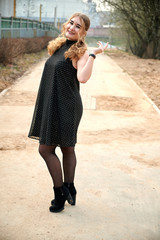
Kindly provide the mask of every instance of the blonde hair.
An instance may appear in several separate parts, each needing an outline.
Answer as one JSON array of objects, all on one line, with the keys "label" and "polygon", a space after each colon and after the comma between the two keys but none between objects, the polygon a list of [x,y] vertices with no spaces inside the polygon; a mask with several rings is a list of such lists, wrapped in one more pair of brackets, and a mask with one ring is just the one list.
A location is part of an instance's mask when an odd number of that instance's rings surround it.
[{"label": "blonde hair", "polygon": [[64,54],[65,58],[70,58],[71,60],[75,59],[79,59],[85,52],[87,49],[87,47],[84,39],[86,34],[85,33],[89,28],[90,24],[90,20],[85,14],[79,13],[74,13],[67,22],[64,23],[62,27],[61,35],[57,38],[56,39],[49,42],[48,49],[48,53],[51,55],[53,55],[55,51],[59,49],[61,46],[65,44],[66,40],[67,40],[65,36],[66,28],[67,24],[71,21],[71,19],[75,17],[79,17],[81,22],[84,35],[81,36],[79,35],[77,42],[72,45]]}]

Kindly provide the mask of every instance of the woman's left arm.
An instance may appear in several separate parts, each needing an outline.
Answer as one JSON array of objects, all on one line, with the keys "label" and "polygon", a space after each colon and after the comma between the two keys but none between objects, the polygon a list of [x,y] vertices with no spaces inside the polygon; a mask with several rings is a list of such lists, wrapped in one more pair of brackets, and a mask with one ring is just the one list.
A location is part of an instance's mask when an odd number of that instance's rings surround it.
[{"label": "woman's left arm", "polygon": [[[94,57],[88,55],[88,51],[86,51],[82,57],[77,61],[77,75],[78,81],[82,83],[86,83],[89,79],[91,76],[93,67]],[[108,42],[104,47],[101,42],[98,42],[99,48],[95,48],[92,52],[95,56],[100,53],[104,52],[107,48],[108,46]]]}]

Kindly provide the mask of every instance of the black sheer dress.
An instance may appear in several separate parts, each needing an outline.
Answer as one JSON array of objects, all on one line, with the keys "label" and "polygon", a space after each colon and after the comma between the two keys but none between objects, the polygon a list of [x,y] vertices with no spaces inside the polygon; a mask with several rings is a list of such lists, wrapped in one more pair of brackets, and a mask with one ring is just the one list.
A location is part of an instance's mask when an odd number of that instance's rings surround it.
[{"label": "black sheer dress", "polygon": [[30,130],[28,137],[39,140],[40,144],[51,145],[58,145],[64,147],[74,146],[77,141],[77,131],[78,127],[82,114],[83,109],[80,95],[79,90],[79,82],[77,78],[77,70],[73,67],[72,62],[69,58],[65,59],[64,54],[71,46],[76,41],[67,40],[65,44],[59,49],[46,61],[41,80],[34,112]]}]

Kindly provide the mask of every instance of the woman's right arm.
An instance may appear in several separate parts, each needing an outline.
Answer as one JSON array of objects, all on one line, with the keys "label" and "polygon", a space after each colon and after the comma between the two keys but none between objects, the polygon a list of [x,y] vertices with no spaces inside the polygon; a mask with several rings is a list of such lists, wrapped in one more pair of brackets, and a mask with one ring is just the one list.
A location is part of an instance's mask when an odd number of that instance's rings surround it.
[{"label": "woman's right arm", "polygon": [[[78,81],[82,83],[86,83],[89,79],[91,77],[93,66],[94,61],[94,57],[93,56],[89,56],[88,51],[86,51],[82,57],[77,61],[77,75]],[[99,42],[98,41],[99,48],[95,48],[92,52],[95,56],[96,55],[105,51],[108,46],[108,42],[103,48],[103,45]]]}]

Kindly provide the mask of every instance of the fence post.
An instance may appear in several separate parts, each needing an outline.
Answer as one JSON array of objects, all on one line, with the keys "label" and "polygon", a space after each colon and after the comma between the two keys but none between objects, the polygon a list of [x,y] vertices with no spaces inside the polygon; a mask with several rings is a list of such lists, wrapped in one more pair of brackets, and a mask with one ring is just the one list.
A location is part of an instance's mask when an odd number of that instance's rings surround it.
[{"label": "fence post", "polygon": [[19,27],[20,39],[22,35],[22,18],[20,18],[20,22]]},{"label": "fence post", "polygon": [[13,17],[11,17],[11,38],[13,38]]},{"label": "fence post", "polygon": [[1,28],[2,30],[1,25],[1,13],[0,16],[0,40],[1,38]]}]

